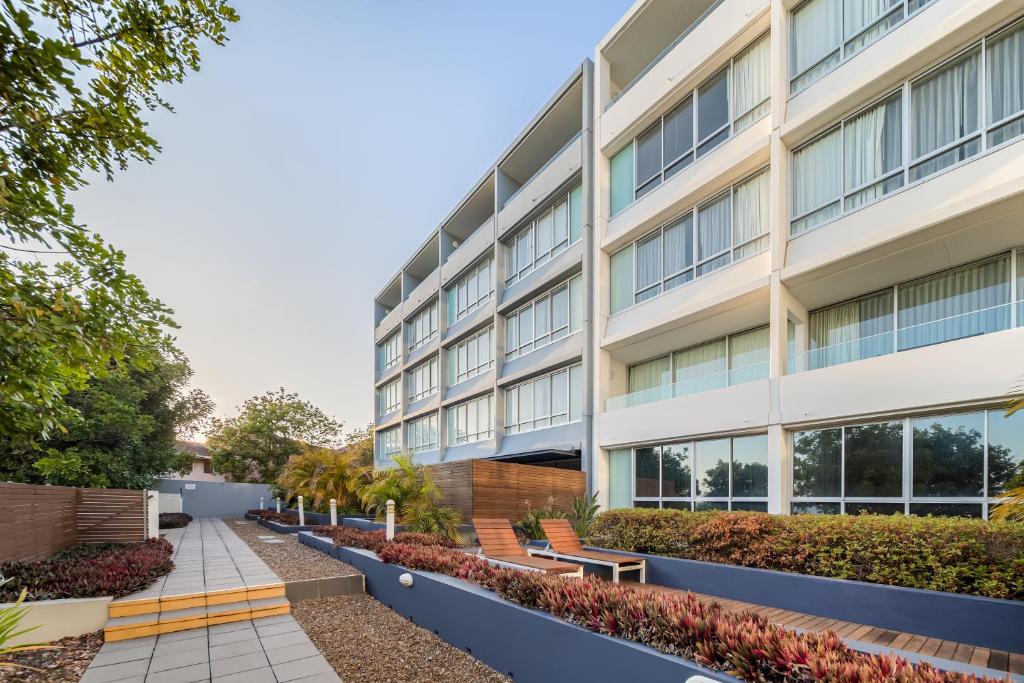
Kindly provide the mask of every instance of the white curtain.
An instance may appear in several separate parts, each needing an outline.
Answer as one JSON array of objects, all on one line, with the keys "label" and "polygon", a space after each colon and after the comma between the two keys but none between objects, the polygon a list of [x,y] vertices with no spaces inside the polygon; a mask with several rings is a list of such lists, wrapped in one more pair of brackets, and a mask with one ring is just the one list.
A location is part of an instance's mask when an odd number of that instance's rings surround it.
[{"label": "white curtain", "polygon": [[559,424],[567,421],[569,408],[568,402],[569,398],[568,370],[565,370],[555,373],[551,377],[551,408],[552,424]]},{"label": "white curtain", "polygon": [[914,160],[979,129],[978,107],[978,52],[974,51],[913,86],[911,102],[912,144]]},{"label": "white curtain", "polygon": [[893,351],[891,337],[893,302],[891,289],[813,312],[809,316],[809,343],[810,347],[808,369],[821,368],[879,355]]},{"label": "white curtain", "polygon": [[769,111],[770,79],[770,36],[765,35],[749,48],[733,63],[733,85],[734,109],[736,117],[735,131],[738,132],[760,118]]},{"label": "white curtain", "polygon": [[912,348],[1005,329],[1009,326],[1010,316],[1009,305],[1011,297],[1009,255],[1004,255],[984,262],[963,267],[934,276],[899,286],[898,299],[899,349]]},{"label": "white curtain", "polygon": [[578,275],[570,280],[569,285],[569,331],[574,332],[581,329],[584,303],[583,290],[583,283],[582,276]]},{"label": "white curtain", "polygon": [[[765,170],[752,178],[735,187],[733,197],[733,215],[732,224],[734,245],[738,245],[735,254],[737,259],[746,257],[764,250],[768,245],[767,235],[769,222],[770,200],[770,180],[769,171]],[[764,234],[764,239],[752,240]]]},{"label": "white curtain", "polygon": [[[843,133],[844,141],[844,169],[845,193],[883,176],[902,164],[901,96],[897,95],[846,122]],[[858,191],[850,202],[856,206],[880,197],[885,193],[884,182]]]},{"label": "white curtain", "polygon": [[996,122],[1024,110],[1024,26],[1019,26],[1015,29],[987,42],[986,64],[987,78],[987,107],[988,123]]},{"label": "white curtain", "polygon": [[814,210],[818,211],[791,223],[791,233],[795,235],[815,227],[840,212],[840,200],[842,189],[841,132],[837,128],[793,153],[792,186],[792,216],[800,216]]},{"label": "white curtain", "polygon": [[[764,376],[767,376],[767,365],[769,358],[769,328],[766,326],[729,337],[729,363],[730,375],[738,378],[742,377],[744,381],[756,378],[750,374],[764,368]],[[747,368],[748,372],[736,372]]]},{"label": "white curtain", "polygon": [[842,13],[841,0],[811,0],[799,8],[792,14],[791,61],[791,75],[796,76],[834,52],[834,57],[795,81],[794,87],[816,80],[817,76],[839,60],[838,52],[841,41],[841,33]]},{"label": "white curtain", "polygon": [[520,349],[531,346],[534,340],[534,306],[531,305],[521,310],[518,315],[519,339],[519,345]]},{"label": "white curtain", "polygon": [[[844,26],[845,38],[849,39],[879,19],[896,5],[901,5],[903,0],[844,0]],[[856,42],[860,45],[865,45],[871,43],[886,30],[887,22],[882,22],[878,26],[867,32],[865,36]]]},{"label": "white curtain", "polygon": [[730,207],[730,194],[724,194],[718,199],[699,208],[697,216],[698,228],[698,261],[702,261],[730,247],[731,232]]},{"label": "white curtain", "polygon": [[662,238],[660,232],[644,240],[637,243],[636,272],[636,280],[637,300],[642,301],[660,292],[660,284],[662,277]]},{"label": "white curtain", "polygon": [[581,365],[576,365],[569,368],[569,421],[573,422],[581,419],[583,397],[582,386],[583,374]]},{"label": "white curtain", "polygon": [[535,301],[533,306],[534,314],[534,321],[535,333],[534,338],[540,342],[545,341],[551,330],[551,297],[545,296]]},{"label": "white curtain", "polygon": [[561,335],[567,334],[569,322],[569,296],[568,285],[564,285],[552,293],[551,302],[551,317],[552,321],[551,328],[553,332],[559,330]]},{"label": "white curtain", "polygon": [[536,235],[536,258],[539,260],[545,256],[551,251],[553,244],[553,219],[550,211],[542,216],[537,222],[535,227]]},{"label": "white curtain", "polygon": [[560,245],[568,241],[568,217],[567,212],[568,206],[567,201],[563,201],[556,205],[553,210],[553,230],[554,234],[553,243],[555,246]]},{"label": "white curtain", "polygon": [[617,252],[610,257],[610,312],[613,314],[633,305],[634,301],[634,248],[630,246]]},{"label": "white curtain", "polygon": [[664,228],[664,275],[668,277],[693,266],[692,239],[692,212],[687,214]]},{"label": "white curtain", "polygon": [[681,394],[692,393],[726,385],[726,341],[722,339],[678,352],[673,354],[674,376],[677,387],[677,392]]},{"label": "white curtain", "polygon": [[668,355],[629,367],[629,393],[651,390],[671,384],[671,359]]}]

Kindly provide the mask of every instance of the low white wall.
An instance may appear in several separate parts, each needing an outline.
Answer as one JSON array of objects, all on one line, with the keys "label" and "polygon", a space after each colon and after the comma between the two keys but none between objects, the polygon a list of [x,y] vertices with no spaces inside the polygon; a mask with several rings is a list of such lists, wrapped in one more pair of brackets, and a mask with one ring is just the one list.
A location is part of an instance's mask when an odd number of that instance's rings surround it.
[{"label": "low white wall", "polygon": [[[34,627],[38,627],[5,643],[9,645],[14,645],[52,642],[64,637],[77,636],[97,631],[103,628],[108,619],[108,606],[113,598],[107,597],[68,599],[27,602],[22,605],[28,609],[20,623],[18,630]],[[0,604],[0,609],[11,607],[11,603]]]}]

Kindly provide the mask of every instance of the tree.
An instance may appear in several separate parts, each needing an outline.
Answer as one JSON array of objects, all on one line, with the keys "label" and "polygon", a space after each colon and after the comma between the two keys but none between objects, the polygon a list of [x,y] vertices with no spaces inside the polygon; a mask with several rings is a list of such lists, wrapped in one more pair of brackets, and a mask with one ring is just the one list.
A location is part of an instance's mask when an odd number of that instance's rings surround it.
[{"label": "tree", "polygon": [[359,510],[358,490],[366,481],[368,469],[358,464],[353,451],[310,446],[303,444],[301,453],[289,458],[276,484],[284,491],[286,500],[290,503],[300,495],[313,511],[328,512],[330,499],[336,499],[339,511],[350,512]]},{"label": "tree", "polygon": [[83,390],[93,377],[102,377],[137,345],[145,347],[162,340],[165,329],[174,326],[168,307],[150,296],[140,281],[126,270],[123,254],[77,223],[68,197],[86,183],[86,173],[101,172],[109,180],[131,160],[151,162],[159,146],[147,131],[144,112],[171,108],[158,94],[163,85],[182,81],[186,74],[198,70],[200,41],[224,44],[226,23],[238,20],[235,11],[222,0],[11,0],[0,4],[0,424],[0,435],[33,441],[47,438],[75,416],[75,409],[63,400],[70,391]]},{"label": "tree", "polygon": [[385,520],[388,500],[393,500],[399,522],[407,526],[410,531],[415,531],[440,534],[455,541],[459,540],[458,528],[462,520],[459,512],[451,508],[438,506],[441,494],[429,470],[421,464],[415,463],[411,455],[399,455],[394,457],[395,467],[377,473],[372,480],[360,489],[360,496],[364,509],[380,521]]},{"label": "tree", "polygon": [[314,447],[338,448],[342,426],[311,403],[300,399],[296,393],[287,393],[282,389],[248,399],[239,409],[239,415],[225,419],[214,419],[207,441],[212,453],[212,464],[215,471],[230,475],[235,481],[252,482],[275,482],[289,458],[302,452],[304,443]]},{"label": "tree", "polygon": [[202,426],[214,407],[210,399],[202,390],[188,388],[193,372],[186,358],[176,349],[158,345],[134,349],[122,360],[110,360],[103,375],[92,379],[81,389],[71,390],[64,399],[70,411],[64,430],[34,445],[18,438],[0,437],[0,478],[32,483],[94,487],[149,488],[160,475],[180,469],[181,462],[176,443],[177,437],[192,434]]},{"label": "tree", "polygon": [[344,449],[349,452],[353,452],[353,457],[355,464],[372,470],[374,459],[374,426],[371,422],[367,427],[353,431],[346,436]]}]

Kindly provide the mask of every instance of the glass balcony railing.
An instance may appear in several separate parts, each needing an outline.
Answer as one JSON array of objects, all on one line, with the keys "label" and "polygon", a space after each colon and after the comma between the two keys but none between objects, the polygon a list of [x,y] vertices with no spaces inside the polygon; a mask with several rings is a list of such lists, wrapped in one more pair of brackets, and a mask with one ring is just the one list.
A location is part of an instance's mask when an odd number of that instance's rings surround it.
[{"label": "glass balcony railing", "polygon": [[745,383],[767,378],[769,373],[769,362],[762,362],[685,380],[606,399],[605,411],[610,411],[637,406]]},{"label": "glass balcony railing", "polygon": [[856,361],[1004,330],[1023,324],[1024,302],[1005,304],[901,328],[795,354],[795,373],[828,367]]}]

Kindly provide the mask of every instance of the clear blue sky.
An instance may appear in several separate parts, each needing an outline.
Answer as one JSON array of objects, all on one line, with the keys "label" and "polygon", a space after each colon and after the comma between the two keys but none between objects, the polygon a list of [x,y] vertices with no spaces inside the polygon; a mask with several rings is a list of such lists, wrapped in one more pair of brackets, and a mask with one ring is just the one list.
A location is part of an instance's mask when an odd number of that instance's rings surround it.
[{"label": "clear blue sky", "polygon": [[247,397],[284,385],[355,428],[372,418],[372,297],[568,76],[632,3],[627,0],[580,0],[492,2],[236,0],[241,22],[230,27],[227,47],[204,49],[202,71],[165,93],[177,112],[151,115],[151,130],[164,149],[153,165],[134,164],[111,183],[98,179],[75,198],[79,219],[128,253],[128,263],[154,294],[176,310],[179,344],[191,359],[199,385],[217,401],[217,414],[228,415]]}]

